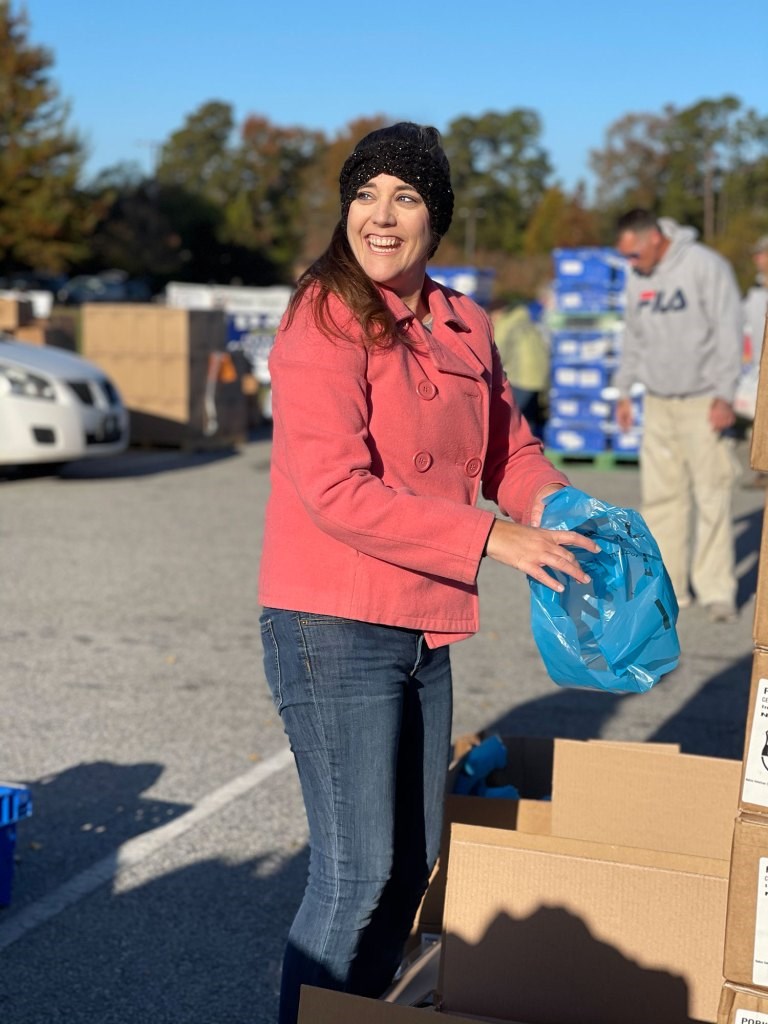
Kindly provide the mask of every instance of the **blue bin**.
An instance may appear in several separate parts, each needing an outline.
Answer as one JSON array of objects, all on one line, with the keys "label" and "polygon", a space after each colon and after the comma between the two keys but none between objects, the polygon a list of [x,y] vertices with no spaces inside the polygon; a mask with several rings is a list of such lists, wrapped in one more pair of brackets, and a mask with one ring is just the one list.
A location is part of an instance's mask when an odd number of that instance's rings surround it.
[{"label": "blue bin", "polygon": [[11,893],[13,877],[17,822],[32,815],[32,801],[30,791],[24,787],[12,785],[0,785],[0,906],[8,906],[11,901]]},{"label": "blue bin", "polygon": [[591,247],[562,248],[553,250],[553,259],[556,283],[565,290],[578,289],[592,289],[614,291],[620,291],[624,288],[626,279],[626,262],[617,251],[609,248]]}]

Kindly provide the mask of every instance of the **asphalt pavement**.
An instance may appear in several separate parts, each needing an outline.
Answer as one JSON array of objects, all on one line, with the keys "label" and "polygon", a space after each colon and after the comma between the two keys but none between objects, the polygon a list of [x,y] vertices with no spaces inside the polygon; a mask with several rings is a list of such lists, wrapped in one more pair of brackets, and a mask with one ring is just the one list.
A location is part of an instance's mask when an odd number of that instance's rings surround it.
[{"label": "asphalt pavement", "polygon": [[[33,474],[0,480],[0,535],[3,575],[0,609],[0,779],[30,786],[35,813],[19,825],[13,900],[0,914],[0,1022],[13,1024],[274,1024],[282,947],[304,885],[307,862],[306,825],[288,748],[266,687],[261,661],[256,586],[264,504],[268,493],[270,440],[264,435],[235,452],[198,454],[133,450],[116,459],[71,465],[55,476]],[[487,560],[480,571],[482,631],[453,649],[455,692],[454,735],[490,728],[506,734],[676,742],[687,753],[740,758],[750,677],[752,617],[764,491],[738,487],[735,500],[740,613],[735,624],[711,624],[696,605],[682,612],[678,626],[683,651],[679,668],[647,694],[619,696],[558,688],[547,676],[530,634],[527,584],[521,574]],[[638,507],[640,486],[636,465],[597,470],[591,463],[569,463],[566,470],[576,486],[614,504]],[[748,481],[746,444],[738,452]]]}]

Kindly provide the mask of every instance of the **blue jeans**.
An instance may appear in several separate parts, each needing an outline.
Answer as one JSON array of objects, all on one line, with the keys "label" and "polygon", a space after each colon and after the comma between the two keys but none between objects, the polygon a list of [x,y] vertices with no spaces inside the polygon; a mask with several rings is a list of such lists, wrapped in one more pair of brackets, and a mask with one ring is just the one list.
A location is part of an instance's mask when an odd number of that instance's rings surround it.
[{"label": "blue jeans", "polygon": [[441,832],[444,785],[450,753],[452,690],[448,648],[428,649],[421,632],[322,615],[265,608],[261,620],[266,676],[297,763],[310,832],[309,877],[303,900],[291,928],[284,958],[279,1023],[295,1024],[301,984],[307,984],[378,998],[392,980],[438,853]]}]

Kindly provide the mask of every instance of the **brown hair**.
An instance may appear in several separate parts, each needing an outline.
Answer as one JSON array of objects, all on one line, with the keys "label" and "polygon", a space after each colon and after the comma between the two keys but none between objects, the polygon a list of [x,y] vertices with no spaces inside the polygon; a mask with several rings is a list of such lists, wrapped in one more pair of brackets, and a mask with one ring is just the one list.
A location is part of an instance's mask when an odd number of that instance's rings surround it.
[{"label": "brown hair", "polygon": [[332,294],[339,298],[362,327],[366,346],[385,346],[393,344],[398,338],[396,321],[378,289],[362,268],[352,252],[344,227],[338,222],[326,251],[299,278],[296,290],[289,303],[287,325],[291,323],[306,291],[314,286],[310,301],[313,315],[320,330],[330,338],[347,338],[346,331],[335,320],[329,308],[329,299]]}]

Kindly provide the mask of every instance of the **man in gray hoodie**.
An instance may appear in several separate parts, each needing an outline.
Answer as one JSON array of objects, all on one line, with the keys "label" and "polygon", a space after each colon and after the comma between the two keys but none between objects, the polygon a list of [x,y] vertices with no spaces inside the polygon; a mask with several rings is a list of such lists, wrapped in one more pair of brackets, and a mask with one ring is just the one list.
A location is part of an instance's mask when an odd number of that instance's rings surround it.
[{"label": "man in gray hoodie", "polygon": [[659,545],[681,608],[690,604],[692,591],[714,621],[732,621],[735,616],[736,586],[732,515],[732,492],[739,470],[728,431],[735,421],[732,403],[741,368],[742,346],[742,317],[740,292],[731,266],[713,250],[697,242],[697,231],[637,208],[619,218],[617,247],[632,267],[627,286],[626,323],[620,363],[614,382],[620,393],[615,414],[620,431],[628,431],[634,422],[629,390],[637,382],[645,386],[643,434],[640,459],[643,514]]}]

